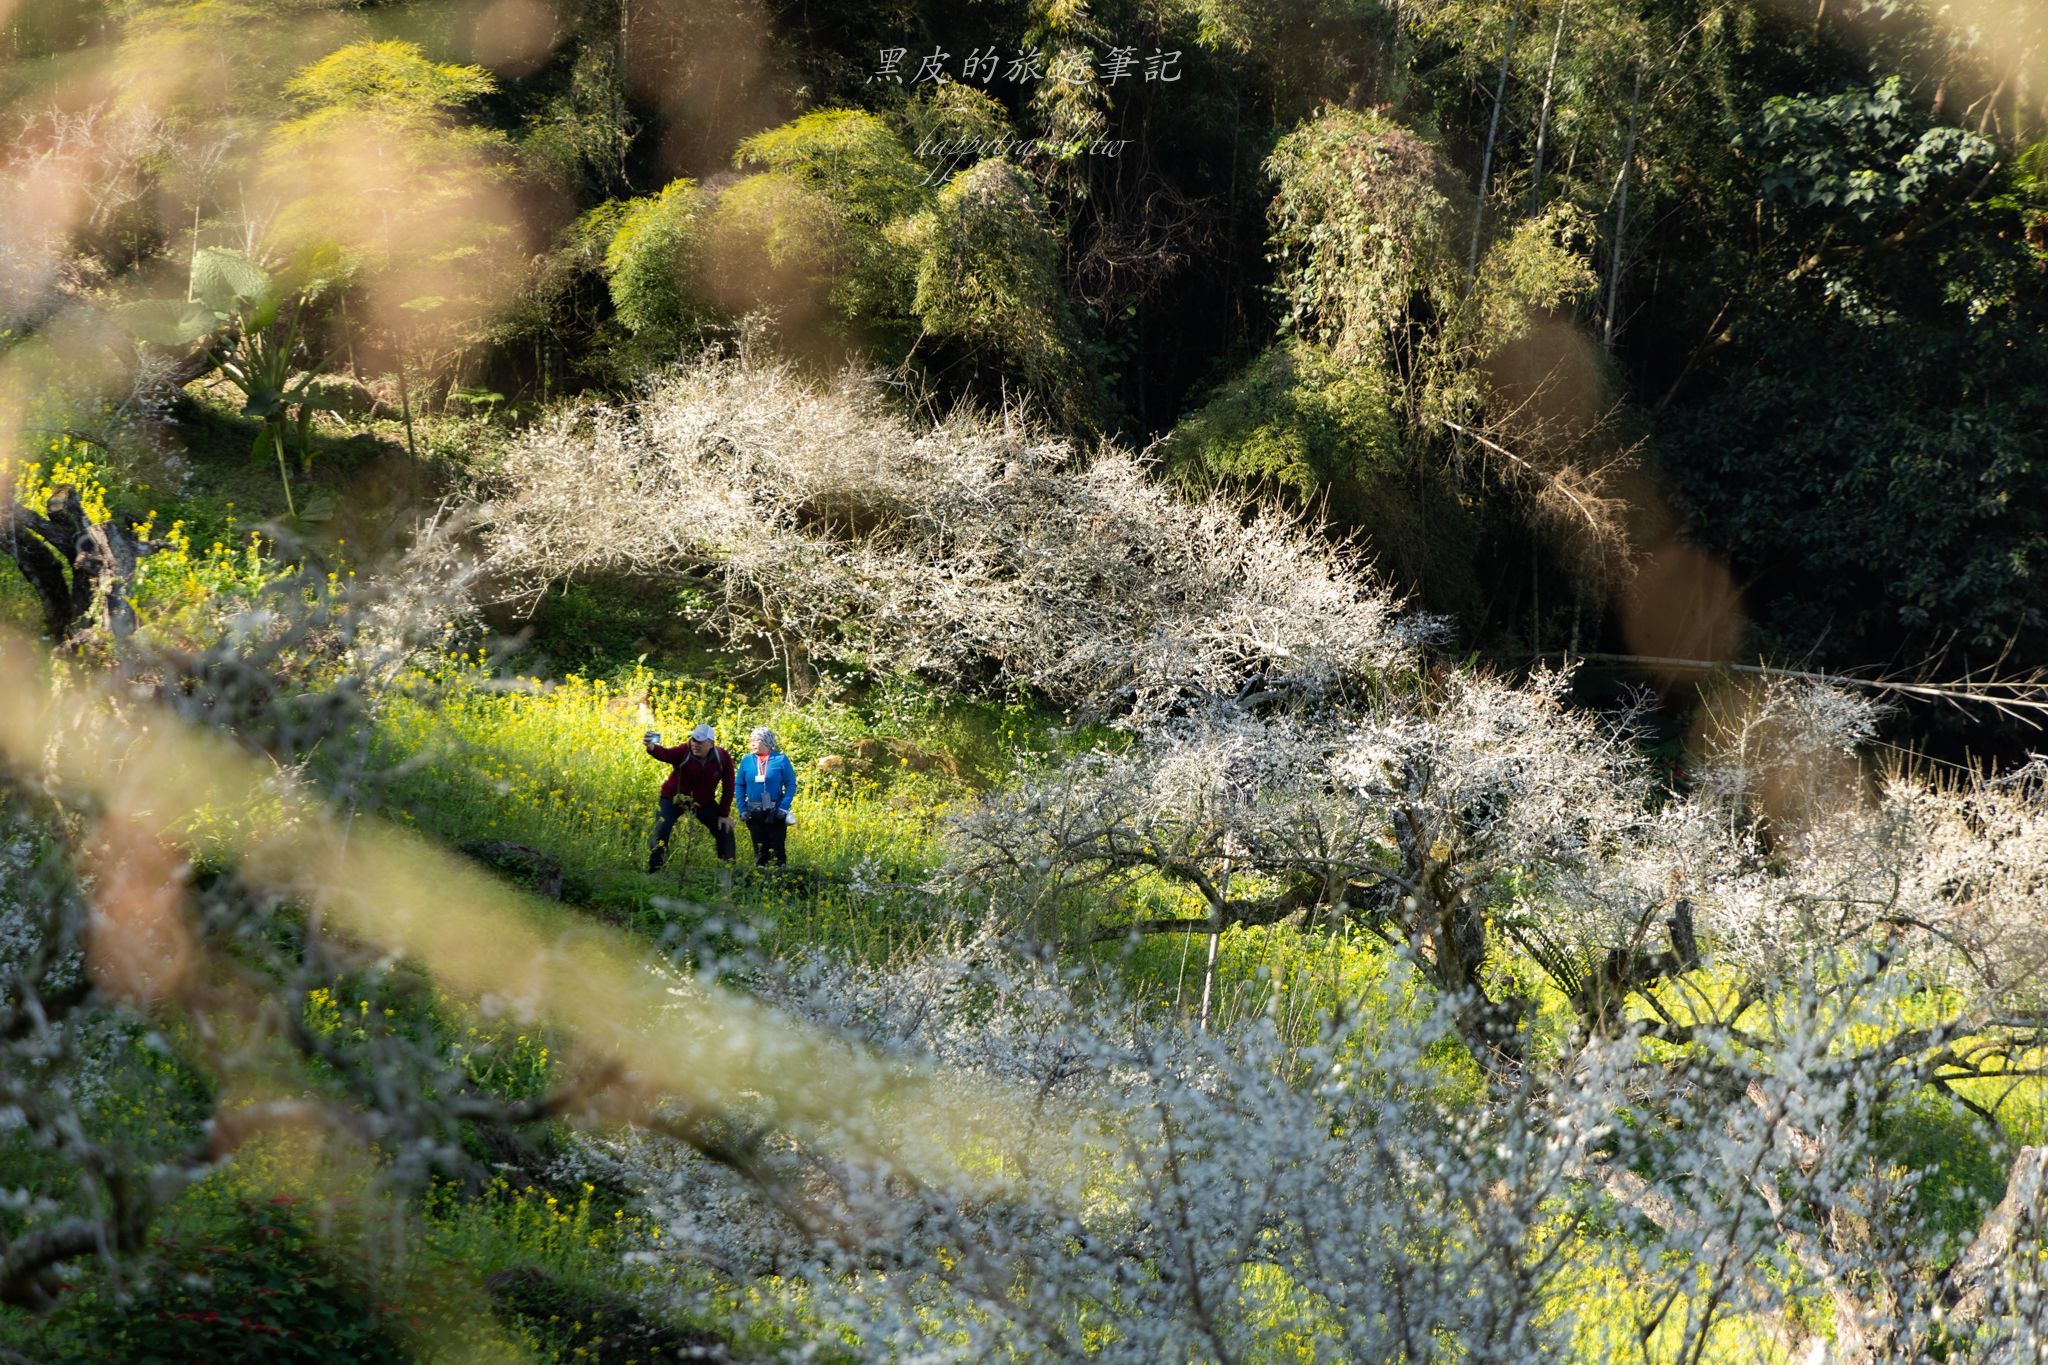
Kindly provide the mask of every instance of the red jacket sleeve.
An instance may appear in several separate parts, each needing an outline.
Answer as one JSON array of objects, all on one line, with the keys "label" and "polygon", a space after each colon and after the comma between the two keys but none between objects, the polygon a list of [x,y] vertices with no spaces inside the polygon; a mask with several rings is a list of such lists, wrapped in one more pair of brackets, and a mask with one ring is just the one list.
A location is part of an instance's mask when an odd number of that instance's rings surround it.
[{"label": "red jacket sleeve", "polygon": [[687,744],[669,747],[657,746],[648,746],[647,751],[651,756],[665,763],[674,764],[680,762],[688,753]]},{"label": "red jacket sleeve", "polygon": [[718,806],[722,816],[730,816],[735,795],[736,773],[735,761],[730,752],[721,748],[718,752],[720,756],[720,770],[718,790]]}]

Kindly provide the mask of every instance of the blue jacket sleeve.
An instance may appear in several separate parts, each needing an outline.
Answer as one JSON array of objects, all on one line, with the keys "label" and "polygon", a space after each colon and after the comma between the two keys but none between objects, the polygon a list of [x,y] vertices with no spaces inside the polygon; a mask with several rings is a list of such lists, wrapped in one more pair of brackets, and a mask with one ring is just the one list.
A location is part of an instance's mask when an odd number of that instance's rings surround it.
[{"label": "blue jacket sleeve", "polygon": [[784,756],[780,756],[784,781],[784,789],[779,809],[785,816],[789,813],[797,788],[797,784],[793,764]]}]

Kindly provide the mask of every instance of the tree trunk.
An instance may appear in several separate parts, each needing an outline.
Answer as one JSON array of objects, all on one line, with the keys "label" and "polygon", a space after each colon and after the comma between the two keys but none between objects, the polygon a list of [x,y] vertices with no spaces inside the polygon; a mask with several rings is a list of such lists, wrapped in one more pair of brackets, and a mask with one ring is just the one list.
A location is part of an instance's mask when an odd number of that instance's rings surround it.
[{"label": "tree trunk", "polygon": [[1539,120],[1533,158],[1528,210],[1533,212],[1540,206],[1548,123],[1553,101],[1554,81],[1570,0],[1561,0],[1547,64],[1539,115]]},{"label": "tree trunk", "polygon": [[816,692],[817,678],[809,652],[794,632],[780,631],[778,642],[785,666],[785,695],[792,703],[810,699]]},{"label": "tree trunk", "polygon": [[1505,39],[1496,85],[1494,105],[1482,157],[1468,263],[1468,278],[1476,276],[1486,203],[1490,182],[1490,175],[1515,37],[1518,31],[1521,15],[1518,7],[1511,15]]},{"label": "tree trunk", "polygon": [[402,341],[400,340],[397,353],[397,372],[403,422],[406,434],[408,453],[414,464],[418,464],[418,459],[407,375],[406,360]]},{"label": "tree trunk", "polygon": [[1988,1312],[2000,1312],[2001,1271],[2007,1270],[2027,1239],[2038,1235],[2048,1216],[2048,1147],[2030,1146],[2022,1148],[2013,1162],[2003,1200],[1986,1215],[1969,1247],[1944,1276],[1943,1295],[1953,1319],[1966,1323],[1982,1318]]},{"label": "tree trunk", "polygon": [[57,642],[67,641],[89,626],[96,605],[109,630],[117,639],[132,633],[137,620],[125,594],[144,549],[132,532],[115,522],[97,523],[87,517],[76,490],[66,485],[51,495],[46,515],[12,502],[7,506],[4,533],[0,533],[0,554],[12,559],[37,596],[48,635]]},{"label": "tree trunk", "polygon": [[1610,248],[1610,267],[1602,333],[1603,347],[1611,353],[1617,321],[1620,278],[1625,236],[1629,186],[1637,134],[1643,68],[1639,62],[1636,71],[1624,152],[1618,178],[1617,204],[1614,230]]}]

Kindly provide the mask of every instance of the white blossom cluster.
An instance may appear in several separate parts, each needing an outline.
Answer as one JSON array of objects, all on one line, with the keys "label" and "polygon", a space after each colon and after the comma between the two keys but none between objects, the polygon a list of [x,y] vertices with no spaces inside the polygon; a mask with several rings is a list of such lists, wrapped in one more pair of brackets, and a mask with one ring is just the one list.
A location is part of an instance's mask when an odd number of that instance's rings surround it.
[{"label": "white blossom cluster", "polygon": [[1591,1040],[1551,1067],[1487,1087],[1442,1062],[1459,1029],[1455,1000],[1390,1014],[1367,998],[1348,1002],[1309,1043],[1287,1042],[1268,1020],[1210,1033],[1090,990],[1083,975],[1011,954],[988,932],[878,969],[813,958],[764,980],[764,996],[911,1072],[948,1078],[921,1096],[950,1160],[906,1163],[893,1143],[918,1125],[867,1110],[820,1117],[801,1134],[728,1115],[754,1141],[743,1164],[643,1131],[590,1140],[593,1161],[646,1193],[664,1228],[663,1250],[640,1258],[680,1269],[679,1297],[705,1309],[752,1285],[739,1312],[813,1342],[851,1333],[866,1360],[1668,1360],[1695,1356],[1918,1361],[1938,1346],[1952,1359],[2039,1360],[2044,1343],[2038,1170],[2022,1164],[2036,1203],[1991,1228],[2000,1254],[1975,1256],[1934,1236],[1912,1208],[1915,1177],[1888,1160],[1857,1111],[1883,1080],[1884,1062],[1843,1047],[1899,1004],[1884,982],[1847,995],[1814,980],[1786,997],[1780,1036],[1761,1054],[1714,1030],[1700,1044],[1727,1065],[1730,1085],[1702,1086],[1682,1070],[1644,1070],[1634,1039]]},{"label": "white blossom cluster", "polygon": [[1605,867],[1649,821],[1646,769],[1627,752],[1624,731],[1562,705],[1563,675],[1546,674],[1518,688],[1483,676],[1449,675],[1422,696],[1385,693],[1357,709],[1256,715],[1234,708],[1148,728],[1135,747],[1099,750],[1035,775],[983,801],[954,824],[950,879],[960,886],[990,886],[1007,904],[1038,905],[1078,878],[1098,882],[1133,873],[1159,873],[1197,888],[1221,923],[1260,916],[1226,894],[1218,879],[1223,864],[1295,884],[1330,913],[1380,910],[1416,899],[1475,905],[1511,873],[1553,877]]},{"label": "white blossom cluster", "polygon": [[30,874],[36,859],[37,846],[27,830],[0,826],[5,839],[0,844],[0,973],[10,973],[22,969],[41,940],[40,907],[32,908],[25,894],[31,889]]},{"label": "white blossom cluster", "polygon": [[862,375],[822,389],[781,365],[710,358],[660,379],[631,408],[590,407],[556,416],[511,445],[485,518],[494,570],[530,591],[571,576],[706,573],[718,587],[727,632],[763,634],[795,659],[836,658],[965,683],[1022,684],[1094,716],[1148,718],[1211,695],[1337,696],[1409,661],[1434,622],[1402,615],[1357,559],[1276,512],[1183,502],[1146,477],[1140,460],[1108,446],[1089,456],[1007,420],[964,412],[916,428]]},{"label": "white blossom cluster", "polygon": [[[1365,706],[1255,715],[1236,709],[1150,726],[1133,746],[1107,747],[1036,773],[985,799],[954,823],[949,878],[956,887],[987,887],[1006,905],[1041,908],[1080,882],[1099,887],[1159,875],[1197,890],[1219,926],[1306,907],[1401,927],[1389,940],[1414,945],[1438,968],[1454,954],[1457,919],[1492,912],[1509,932],[1581,959],[1626,947],[1683,897],[1694,933],[1722,966],[1764,978],[1814,955],[1882,951],[1891,963],[1958,991],[1977,1017],[2042,1010],[2041,968],[2048,963],[2048,786],[2033,768],[1995,781],[1943,785],[1904,775],[1865,780],[1854,745],[1868,735],[1868,708],[1805,683],[1765,690],[1744,743],[1707,760],[1692,791],[1656,795],[1650,764],[1629,744],[1628,717],[1602,719],[1563,704],[1564,676],[1544,673],[1518,685],[1480,676],[1452,675],[1417,694],[1383,693]],[[1300,887],[1294,902],[1223,889],[1225,864],[1236,870]],[[1115,921],[1117,898],[1098,895],[1097,911]]]},{"label": "white blossom cluster", "polygon": [[[1026,775],[955,822],[949,874],[956,888],[987,887],[1012,924],[1071,927],[1079,903],[1096,932],[1196,931],[1283,918],[1364,924],[1402,953],[1443,1000],[1449,1025],[1490,1077],[1487,1093],[1443,1122],[1496,1123],[1531,1086],[1553,1110],[1633,1117],[1593,1143],[1610,1149],[1573,1169],[1626,1211],[1627,1236],[1576,1252],[1602,1268],[1569,1270],[1613,1287],[1664,1263],[1713,1286],[1705,1306],[1674,1281],[1658,1291],[1672,1317],[1574,1342],[1578,1358],[1690,1359],[1695,1348],[1836,1361],[2043,1358],[2044,1148],[2010,1151],[2009,1190],[1970,1243],[1930,1229],[1914,1202],[1919,1175],[1884,1149],[1875,1115],[1896,1097],[1932,1091],[1998,1130],[1993,1093],[2023,1090],[2048,1056],[2046,774],[2031,768],[1996,780],[1942,783],[1901,773],[1867,778],[1857,751],[1873,728],[1869,706],[1810,684],[1774,682],[1723,704],[1696,785],[1660,791],[1626,729],[1562,705],[1563,678],[1542,674],[1520,685],[1464,675],[1359,705],[1253,715],[1234,710],[1147,727],[1135,742]],[[1561,1059],[1524,1051],[1535,1000],[1510,970],[1511,944],[1581,1016]],[[1205,909],[1188,918],[1148,922],[1121,891],[1160,877],[1190,889]],[[1533,1346],[1495,1357],[1447,1307],[1448,1335],[1484,1358],[1538,1358]],[[1614,1068],[1598,1101],[1581,1093],[1580,1057]]]}]

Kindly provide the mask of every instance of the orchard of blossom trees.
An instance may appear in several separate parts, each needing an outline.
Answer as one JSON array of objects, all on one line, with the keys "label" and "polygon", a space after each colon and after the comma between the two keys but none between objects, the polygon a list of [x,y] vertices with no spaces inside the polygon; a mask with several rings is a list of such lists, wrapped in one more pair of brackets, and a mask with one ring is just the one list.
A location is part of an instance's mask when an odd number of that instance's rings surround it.
[{"label": "orchard of blossom trees", "polygon": [[[861,1359],[2038,1361],[2048,1357],[2048,1148],[2028,1144],[2048,1042],[2048,771],[1942,781],[1868,760],[1872,705],[1806,681],[1767,680],[1709,698],[1696,769],[1676,788],[1643,756],[1634,715],[1574,705],[1564,670],[1507,680],[1442,657],[1443,623],[1405,611],[1356,554],[1269,510],[1169,496],[1122,450],[1079,451],[1006,414],[912,425],[859,374],[825,386],[780,366],[711,356],[669,373],[630,405],[573,409],[511,440],[473,510],[420,528],[410,555],[363,589],[301,576],[215,606],[205,649],[174,648],[149,631],[108,638],[108,672],[63,668],[8,640],[0,728],[8,769],[0,1115],[70,1173],[68,1215],[37,1173],[8,1190],[0,1301],[38,1311],[63,1298],[70,1265],[139,1265],[156,1218],[258,1133],[292,1133],[352,1178],[389,1229],[345,1244],[402,1275],[409,1201],[494,1163],[622,1192],[661,1235],[625,1254],[662,1270],[660,1302],[742,1336],[852,1340]],[[428,660],[473,638],[481,585],[517,597],[575,575],[691,585],[724,632],[762,639],[793,687],[893,664],[959,691],[1026,690],[1085,725],[951,812],[931,875],[887,890],[923,925],[915,944],[876,958],[753,947],[760,927],[703,916],[655,944],[592,922],[542,931],[508,888],[384,821],[406,769],[375,736],[391,707],[434,705]],[[139,1087],[173,1109],[196,1101],[141,1059],[175,1050],[213,1069],[221,1096],[178,1144],[104,1137],[98,1107]],[[1252,931],[1284,936],[1297,966],[1250,1010],[1209,1011],[1216,940]],[[1126,967],[1163,936],[1210,945],[1199,1012]],[[1997,1166],[1995,1194],[1973,1200],[1912,1135],[1967,1132]],[[544,1026],[571,1050],[548,1088],[510,1096],[487,1085]],[[517,1036],[428,1028],[458,995]],[[323,1014],[339,979],[361,998],[345,1029]]]},{"label": "orchard of blossom trees", "polygon": [[[388,1229],[344,1244],[403,1273],[407,1201],[494,1163],[623,1192],[659,1235],[626,1255],[662,1270],[660,1302],[747,1339],[856,1342],[859,1359],[2039,1361],[2048,1356],[2048,1149],[2024,1143],[2048,1044],[2048,774],[2036,767],[1948,783],[1870,763],[1871,704],[1806,682],[1767,681],[1711,699],[1697,770],[1677,789],[1644,758],[1632,714],[1575,706],[1567,671],[1506,680],[1441,657],[1442,623],[1406,612],[1355,554],[1268,510],[1170,497],[1122,450],[1078,451],[1007,415],[912,425],[858,374],[825,386],[780,366],[711,356],[668,373],[632,404],[570,410],[512,440],[471,513],[421,527],[410,556],[368,588],[297,578],[220,610],[203,651],[123,636],[103,677],[56,667],[10,639],[0,729],[8,764],[0,1115],[72,1174],[67,1216],[34,1171],[8,1190],[0,1300],[38,1310],[62,1298],[70,1265],[139,1265],[155,1218],[258,1132],[287,1132],[355,1179]],[[384,821],[404,769],[374,737],[390,707],[434,704],[419,662],[470,639],[481,584],[515,596],[579,575],[691,584],[723,630],[764,640],[793,686],[890,661],[958,690],[1027,689],[1087,724],[951,812],[932,874],[892,893],[923,926],[916,943],[880,957],[757,948],[759,927],[705,916],[654,944],[592,922],[541,931],[507,888]],[[106,1095],[153,1089],[169,1109],[195,1101],[142,1060],[175,1040],[223,1079],[214,1105],[177,1145],[98,1135]],[[1209,1011],[1215,940],[1252,931],[1284,936],[1297,966],[1251,1009]],[[1973,1202],[1912,1134],[1969,1132],[1997,1164],[1995,1193]],[[519,1058],[531,1027],[567,1041],[552,1086],[512,1097],[483,1083]],[[1171,1002],[1127,964],[1172,939],[1211,947]],[[456,995],[517,1031],[453,1043],[438,1026]],[[325,1013],[337,979],[362,999],[346,1028]]]},{"label": "orchard of blossom trees", "polygon": [[[1166,498],[1125,452],[1079,452],[1006,419],[964,416],[913,429],[855,375],[828,389],[775,368],[710,358],[654,384],[636,404],[569,414],[513,444],[485,519],[492,568],[530,586],[589,572],[690,577],[711,589],[726,623],[765,634],[791,668],[892,658],[959,686],[1029,686],[1122,732],[1093,750],[1028,767],[956,819],[935,891],[959,918],[945,946],[883,967],[805,963],[773,972],[761,989],[791,1013],[936,1075],[957,1121],[1031,1094],[1030,1119],[935,1184],[876,1154],[888,1120],[868,1111],[792,1132],[764,1099],[744,1176],[645,1134],[592,1149],[664,1189],[696,1255],[806,1278],[827,1316],[914,1355],[940,1322],[964,1355],[1256,1360],[1278,1324],[1334,1359],[2040,1359],[2048,1350],[2042,1148],[2006,1148],[2007,1192],[1976,1227],[1941,1227],[1922,1176],[1893,1149],[1900,1115],[1933,1104],[1997,1128],[2048,1056],[2048,773],[1943,782],[1870,764],[1871,704],[1809,683],[1768,682],[1714,697],[1702,763],[1682,792],[1656,780],[1624,716],[1573,708],[1563,672],[1510,682],[1432,657],[1434,623],[1406,615],[1359,562],[1266,512]],[[1382,944],[1383,975],[1341,988],[1330,1011],[1206,1031],[1075,973],[1062,947],[1285,925],[1310,939]]]}]

